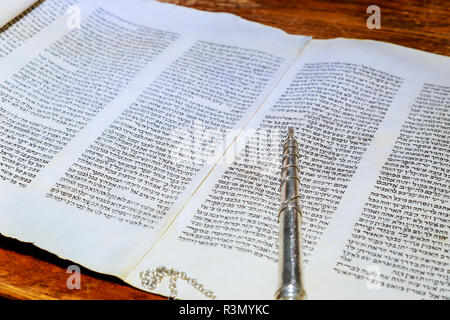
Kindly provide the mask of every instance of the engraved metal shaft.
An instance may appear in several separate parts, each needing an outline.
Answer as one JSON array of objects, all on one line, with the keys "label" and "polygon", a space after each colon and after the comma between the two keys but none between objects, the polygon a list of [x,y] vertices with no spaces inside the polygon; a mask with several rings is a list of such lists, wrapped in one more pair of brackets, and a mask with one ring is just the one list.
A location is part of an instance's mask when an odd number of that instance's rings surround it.
[{"label": "engraved metal shaft", "polygon": [[283,146],[283,152],[280,193],[281,191],[281,204],[279,212],[280,243],[279,244],[279,288],[274,296],[278,300],[299,300],[307,298],[303,287],[302,272],[301,230],[302,215],[299,204],[299,188],[298,145],[294,137],[294,132],[293,128],[289,128],[288,136]]}]

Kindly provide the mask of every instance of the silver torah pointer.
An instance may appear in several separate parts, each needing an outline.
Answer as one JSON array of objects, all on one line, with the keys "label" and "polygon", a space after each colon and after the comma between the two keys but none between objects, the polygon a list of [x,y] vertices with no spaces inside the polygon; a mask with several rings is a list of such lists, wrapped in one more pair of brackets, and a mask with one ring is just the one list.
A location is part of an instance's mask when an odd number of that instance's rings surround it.
[{"label": "silver torah pointer", "polygon": [[299,204],[299,183],[300,185],[298,161],[299,156],[298,151],[298,144],[294,137],[294,132],[293,128],[289,128],[287,139],[283,146],[283,153],[280,191],[281,205],[278,213],[279,227],[279,288],[274,296],[278,300],[301,300],[306,299],[306,294],[303,287],[302,270],[301,232],[302,214]]}]

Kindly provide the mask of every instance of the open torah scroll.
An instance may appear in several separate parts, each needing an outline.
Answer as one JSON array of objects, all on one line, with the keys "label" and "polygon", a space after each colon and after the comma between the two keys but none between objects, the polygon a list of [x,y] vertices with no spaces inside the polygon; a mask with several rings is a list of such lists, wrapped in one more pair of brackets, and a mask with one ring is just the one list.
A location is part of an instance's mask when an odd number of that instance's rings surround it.
[{"label": "open torah scroll", "polygon": [[[0,233],[35,245],[98,272],[114,275],[143,290],[140,272],[162,266],[185,272],[213,291],[219,299],[272,299],[277,286],[277,217],[281,146],[287,127],[294,127],[299,142],[303,215],[305,285],[310,299],[331,298],[394,299],[410,298],[449,299],[450,125],[450,58],[380,42],[343,39],[319,40],[289,34],[224,13],[209,13],[151,1],[101,1],[45,0],[0,34]],[[205,298],[187,283],[178,281],[179,298]],[[168,279],[151,291],[169,296]],[[3,23],[25,7],[1,13]],[[26,6],[33,1],[19,1]]]}]

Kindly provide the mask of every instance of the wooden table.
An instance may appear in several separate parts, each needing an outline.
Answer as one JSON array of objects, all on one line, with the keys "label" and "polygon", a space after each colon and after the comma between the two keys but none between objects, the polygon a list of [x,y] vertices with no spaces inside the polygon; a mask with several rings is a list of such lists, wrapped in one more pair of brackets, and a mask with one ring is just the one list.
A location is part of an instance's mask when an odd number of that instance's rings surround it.
[{"label": "wooden table", "polygon": [[[191,7],[203,10],[233,13],[247,19],[282,29],[293,34],[310,35],[317,39],[323,39],[340,37],[349,38],[368,39],[384,41],[439,54],[450,56],[450,0],[392,0],[388,1],[382,0],[354,0],[350,1],[326,0],[221,0],[216,1],[210,0],[165,0],[168,2]],[[381,30],[371,30],[366,27],[366,21],[370,14],[366,13],[367,6],[377,4],[381,10]]]},{"label": "wooden table", "polygon": [[[230,12],[247,19],[273,26],[294,34],[310,35],[318,39],[341,37],[380,40],[394,43],[439,54],[450,55],[450,4],[448,0],[434,1],[380,1],[368,1],[354,0],[349,2],[324,0],[317,1],[281,0],[222,0],[218,1],[204,0],[191,0],[173,1],[169,2],[204,10]],[[163,299],[160,297],[137,290],[112,277],[103,275],[82,269],[82,290],[68,290],[66,284],[67,276],[66,269],[72,262],[60,259],[54,255],[28,244],[0,236],[0,297],[17,299]],[[377,4],[381,9],[381,30],[371,30],[366,27],[367,14],[365,9],[372,4]]]}]

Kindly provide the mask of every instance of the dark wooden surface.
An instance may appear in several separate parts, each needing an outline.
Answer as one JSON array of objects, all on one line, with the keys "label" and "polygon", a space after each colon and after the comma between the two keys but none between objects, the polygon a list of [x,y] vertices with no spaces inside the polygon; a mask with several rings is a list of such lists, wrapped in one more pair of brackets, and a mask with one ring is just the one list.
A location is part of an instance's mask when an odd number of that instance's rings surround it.
[{"label": "dark wooden surface", "polygon": [[[349,38],[368,39],[384,41],[439,54],[450,56],[450,0],[393,0],[389,1],[375,0],[366,1],[360,0],[345,1],[317,0],[222,0],[215,1],[207,0],[163,0],[171,3],[188,6],[202,10],[227,12],[235,14],[247,19],[282,29],[289,33],[306,35],[310,35],[317,39],[324,39],[340,37]],[[369,16],[366,12],[367,6],[375,4],[381,8],[381,30],[371,30],[366,27],[366,21]]]},{"label": "dark wooden surface", "polygon": [[[260,1],[244,0],[195,0],[173,1],[169,2],[204,10],[234,13],[244,18],[276,27],[294,34],[312,35],[316,39],[341,37],[378,40],[390,42],[443,55],[450,55],[450,0],[436,1],[332,1],[264,0]],[[137,290],[112,277],[99,274],[83,269],[81,280],[82,288],[78,290],[68,290],[66,284],[68,275],[65,270],[73,263],[59,258],[34,246],[0,236],[0,296],[15,299],[161,299],[161,297]],[[371,4],[377,4],[381,9],[381,30],[369,30],[366,26],[366,7]]]},{"label": "dark wooden surface", "polygon": [[0,297],[11,299],[122,299],[163,299],[162,297],[144,292],[129,286],[115,277],[99,274],[81,267],[81,289],[67,289],[67,279],[71,274],[67,273],[67,267],[76,263],[61,259],[54,255],[38,248],[31,244],[0,236]]}]

